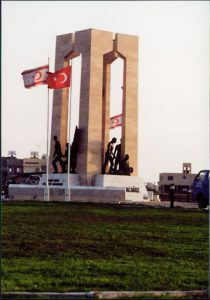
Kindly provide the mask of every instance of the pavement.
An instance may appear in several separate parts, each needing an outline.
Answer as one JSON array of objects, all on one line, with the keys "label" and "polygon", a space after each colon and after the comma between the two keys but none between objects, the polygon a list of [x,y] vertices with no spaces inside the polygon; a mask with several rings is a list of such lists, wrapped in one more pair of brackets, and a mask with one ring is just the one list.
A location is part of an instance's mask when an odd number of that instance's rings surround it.
[{"label": "pavement", "polygon": [[169,299],[165,297],[169,297],[171,299],[208,299],[208,290],[202,290],[180,291],[164,291],[101,291],[79,292],[67,292],[63,293],[55,292],[2,292],[2,299],[75,299],[79,300],[90,299],[149,299],[156,299],[164,297],[164,299]]}]

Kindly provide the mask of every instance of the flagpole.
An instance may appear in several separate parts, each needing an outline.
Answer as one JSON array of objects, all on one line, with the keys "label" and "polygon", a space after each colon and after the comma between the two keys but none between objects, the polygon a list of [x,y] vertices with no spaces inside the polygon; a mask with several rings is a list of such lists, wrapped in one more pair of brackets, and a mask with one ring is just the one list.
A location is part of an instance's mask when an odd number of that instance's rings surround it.
[{"label": "flagpole", "polygon": [[[48,201],[50,200],[49,193],[49,88],[47,88],[48,92],[47,103],[47,160],[46,177],[46,186],[45,184],[46,188],[45,195],[45,200]],[[50,58],[48,56],[48,68],[50,63]]]},{"label": "flagpole", "polygon": [[71,127],[71,108],[72,90],[72,71],[73,61],[71,58],[71,67],[70,84],[70,93],[68,107],[68,116],[69,114],[68,123],[68,135],[69,135],[67,139],[69,141],[68,146],[67,170],[67,186],[66,201],[69,202],[70,202],[71,199],[70,194],[70,164],[71,152],[70,139],[71,133],[70,135]]}]

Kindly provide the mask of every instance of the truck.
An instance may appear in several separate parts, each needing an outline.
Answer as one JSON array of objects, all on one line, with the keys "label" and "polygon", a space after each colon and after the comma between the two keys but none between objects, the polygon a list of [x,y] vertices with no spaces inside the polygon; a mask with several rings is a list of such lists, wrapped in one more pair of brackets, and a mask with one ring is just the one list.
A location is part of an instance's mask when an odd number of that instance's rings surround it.
[{"label": "truck", "polygon": [[192,187],[192,200],[197,201],[199,208],[201,208],[203,209],[208,207],[209,205],[209,170],[201,170],[194,179]]}]

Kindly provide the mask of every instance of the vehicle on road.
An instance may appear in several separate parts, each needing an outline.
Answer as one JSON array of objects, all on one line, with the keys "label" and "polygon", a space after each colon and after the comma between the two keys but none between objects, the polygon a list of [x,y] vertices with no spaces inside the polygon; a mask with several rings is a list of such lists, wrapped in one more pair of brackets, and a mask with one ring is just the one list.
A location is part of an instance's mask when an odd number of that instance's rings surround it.
[{"label": "vehicle on road", "polygon": [[209,170],[201,170],[194,179],[192,187],[192,199],[196,201],[197,201],[199,208],[207,208],[209,205]]}]

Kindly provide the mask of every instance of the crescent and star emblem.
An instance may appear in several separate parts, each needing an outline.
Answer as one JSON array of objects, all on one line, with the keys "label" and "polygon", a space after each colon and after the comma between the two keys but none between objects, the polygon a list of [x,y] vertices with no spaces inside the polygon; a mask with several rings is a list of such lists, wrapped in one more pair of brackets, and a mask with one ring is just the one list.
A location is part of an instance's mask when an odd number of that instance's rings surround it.
[{"label": "crescent and star emblem", "polygon": [[34,81],[39,81],[42,77],[42,73],[39,71],[37,71],[34,75]]},{"label": "crescent and star emblem", "polygon": [[[63,73],[61,73],[57,76],[59,77],[54,77],[53,79],[54,81],[58,81],[60,84],[61,82],[61,84],[66,82],[68,77],[67,74]],[[60,77],[63,76],[63,78]]]},{"label": "crescent and star emblem", "polygon": [[62,81],[59,82],[61,83],[65,83],[67,80],[67,75],[65,73],[61,73],[59,74],[64,76],[62,77],[64,77]]}]

